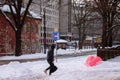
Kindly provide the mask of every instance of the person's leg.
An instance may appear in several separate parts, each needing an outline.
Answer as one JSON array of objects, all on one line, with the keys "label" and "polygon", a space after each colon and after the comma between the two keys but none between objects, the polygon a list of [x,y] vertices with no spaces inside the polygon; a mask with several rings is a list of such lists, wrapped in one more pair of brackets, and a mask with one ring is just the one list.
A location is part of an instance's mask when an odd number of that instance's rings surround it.
[{"label": "person's leg", "polygon": [[43,71],[47,74],[47,70],[49,70],[51,65],[49,61],[47,61],[50,66]]},{"label": "person's leg", "polygon": [[46,71],[50,69],[50,65],[49,67],[45,69]]},{"label": "person's leg", "polygon": [[49,75],[51,75],[51,72],[54,66],[54,63],[52,61],[50,64],[50,68]]},{"label": "person's leg", "polygon": [[47,75],[47,70],[51,69],[50,68],[51,67],[46,68],[44,71]]}]

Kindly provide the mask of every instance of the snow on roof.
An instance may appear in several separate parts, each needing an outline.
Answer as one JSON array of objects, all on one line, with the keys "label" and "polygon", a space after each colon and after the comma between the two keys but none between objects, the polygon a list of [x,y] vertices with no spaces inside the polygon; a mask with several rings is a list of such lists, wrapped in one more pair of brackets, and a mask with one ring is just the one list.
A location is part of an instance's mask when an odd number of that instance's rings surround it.
[{"label": "snow on roof", "polygon": [[68,41],[61,39],[56,41],[54,42],[56,43],[67,43]]},{"label": "snow on roof", "polygon": [[[11,12],[10,7],[9,9],[9,5],[4,5],[2,8],[3,11],[6,12]],[[15,8],[12,6],[13,13],[17,14],[16,13]],[[21,11],[21,15],[25,10],[25,8],[22,8]]]},{"label": "snow on roof", "polygon": [[37,18],[41,19],[40,15],[39,15],[32,11],[29,11],[29,12],[33,18]]},{"label": "snow on roof", "polygon": [[[32,11],[29,11],[30,15],[34,18],[38,18],[41,19],[40,15],[39,15],[36,13]],[[4,5],[1,9],[5,12],[10,12],[11,14],[11,11],[9,7],[9,5]],[[21,10],[21,14],[23,14],[25,12],[25,8],[22,8]],[[12,6],[13,12],[14,13],[16,14],[15,8]]]}]

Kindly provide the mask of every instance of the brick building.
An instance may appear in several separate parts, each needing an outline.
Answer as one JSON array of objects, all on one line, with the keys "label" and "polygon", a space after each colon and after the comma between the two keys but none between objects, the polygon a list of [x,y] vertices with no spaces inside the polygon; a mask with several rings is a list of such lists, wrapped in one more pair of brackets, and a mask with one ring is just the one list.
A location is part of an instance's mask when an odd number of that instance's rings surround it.
[{"label": "brick building", "polygon": [[[21,38],[22,36],[22,51],[23,55],[25,53],[31,53],[40,52],[40,42],[39,44],[40,38],[40,31],[41,21],[42,21],[40,17],[39,18],[37,17],[33,17],[29,15],[30,16],[27,16],[25,23],[23,28]],[[14,54],[15,48],[15,34],[13,30],[10,26],[8,22],[6,21],[2,15],[1,13],[0,16],[0,55]],[[8,13],[9,16],[12,16],[10,15],[12,14]]]}]

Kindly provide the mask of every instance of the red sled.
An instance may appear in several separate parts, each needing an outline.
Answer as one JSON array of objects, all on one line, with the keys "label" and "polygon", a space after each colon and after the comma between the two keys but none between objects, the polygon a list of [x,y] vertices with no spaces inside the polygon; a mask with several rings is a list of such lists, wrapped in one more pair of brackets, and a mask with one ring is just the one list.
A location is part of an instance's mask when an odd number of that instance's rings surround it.
[{"label": "red sled", "polygon": [[95,66],[101,62],[102,60],[100,57],[96,56],[89,56],[86,60],[85,64],[88,66]]}]

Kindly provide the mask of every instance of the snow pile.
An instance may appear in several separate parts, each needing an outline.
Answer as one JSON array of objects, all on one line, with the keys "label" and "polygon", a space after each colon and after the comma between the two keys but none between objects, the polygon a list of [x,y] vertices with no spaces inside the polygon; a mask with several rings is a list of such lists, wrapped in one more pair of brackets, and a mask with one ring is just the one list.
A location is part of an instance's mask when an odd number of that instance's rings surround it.
[{"label": "snow pile", "polygon": [[[91,67],[89,67],[84,64],[86,60],[90,55],[86,56],[82,56],[71,58],[62,59],[58,59],[56,63],[55,61],[55,64],[58,68],[58,70],[50,76],[47,75],[43,72],[45,68],[47,68],[49,66],[46,60],[44,61],[27,62],[26,63],[12,62],[8,64],[0,66],[0,80],[120,80],[120,57],[117,57],[113,59],[111,59],[107,61],[102,61],[102,63],[98,65]],[[108,75],[105,75],[106,74]]]}]

